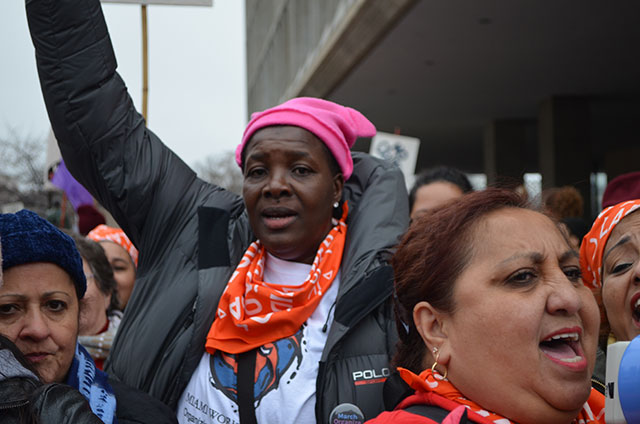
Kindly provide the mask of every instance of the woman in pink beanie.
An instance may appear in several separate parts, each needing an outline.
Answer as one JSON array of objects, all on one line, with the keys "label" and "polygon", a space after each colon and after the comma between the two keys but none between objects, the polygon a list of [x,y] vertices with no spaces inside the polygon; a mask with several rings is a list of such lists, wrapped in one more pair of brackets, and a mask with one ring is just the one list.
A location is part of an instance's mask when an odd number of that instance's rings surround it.
[{"label": "woman in pink beanie", "polygon": [[27,12],[35,47],[43,93],[67,168],[113,216],[140,253],[136,284],[106,363],[106,369],[130,385],[141,388],[176,409],[178,422],[279,422],[333,422],[340,419],[361,420],[377,416],[383,409],[382,390],[397,337],[391,304],[393,274],[389,262],[393,247],[408,225],[408,202],[402,173],[391,164],[350,150],[358,137],[373,137],[376,128],[359,111],[318,98],[297,98],[253,115],[236,150],[236,160],[243,170],[243,197],[201,180],[146,127],[115,70],[116,65],[98,0],[28,1]]},{"label": "woman in pink beanie", "polygon": [[244,132],[242,140],[236,150],[236,162],[242,167],[245,148],[255,133],[263,128],[271,126],[288,126],[301,128],[311,133],[328,148],[331,158],[336,161],[340,168],[344,180],[348,180],[353,170],[353,163],[350,150],[358,137],[373,137],[376,132],[375,126],[359,112],[354,109],[316,98],[301,97],[290,100],[280,105],[261,112],[254,113]]}]

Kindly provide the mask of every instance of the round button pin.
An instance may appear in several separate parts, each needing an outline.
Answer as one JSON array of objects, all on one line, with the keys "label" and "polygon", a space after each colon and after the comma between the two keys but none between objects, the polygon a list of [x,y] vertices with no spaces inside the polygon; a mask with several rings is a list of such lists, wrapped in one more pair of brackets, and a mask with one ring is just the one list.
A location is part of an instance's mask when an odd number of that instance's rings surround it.
[{"label": "round button pin", "polygon": [[365,420],[364,415],[360,409],[355,405],[348,403],[342,403],[335,407],[331,412],[330,417],[329,424],[363,424]]}]

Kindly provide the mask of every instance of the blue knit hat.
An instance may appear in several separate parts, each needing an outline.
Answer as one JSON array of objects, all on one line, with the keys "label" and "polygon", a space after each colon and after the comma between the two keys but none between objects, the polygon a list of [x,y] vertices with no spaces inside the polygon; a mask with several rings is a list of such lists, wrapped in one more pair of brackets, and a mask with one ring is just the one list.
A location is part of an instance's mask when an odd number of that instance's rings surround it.
[{"label": "blue knit hat", "polygon": [[6,270],[14,266],[38,262],[48,262],[57,265],[67,272],[73,281],[78,298],[82,298],[86,290],[86,281],[83,269],[82,260],[71,237],[62,232],[50,223],[33,212],[24,209],[15,214],[0,214],[0,242],[2,246],[2,269]]}]

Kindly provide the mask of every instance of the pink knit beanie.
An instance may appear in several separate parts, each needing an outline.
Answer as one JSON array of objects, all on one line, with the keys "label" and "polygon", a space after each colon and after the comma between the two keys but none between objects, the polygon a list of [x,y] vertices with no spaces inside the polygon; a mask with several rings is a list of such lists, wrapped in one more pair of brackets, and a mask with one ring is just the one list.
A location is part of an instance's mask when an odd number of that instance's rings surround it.
[{"label": "pink knit beanie", "polygon": [[353,163],[350,150],[358,137],[373,137],[376,132],[375,126],[359,112],[351,108],[318,98],[301,97],[292,99],[279,105],[261,112],[254,113],[244,132],[241,142],[236,149],[236,162],[242,168],[242,155],[247,143],[256,131],[269,126],[284,125],[296,126],[310,131],[324,143],[337,161],[345,180],[351,176],[353,169]]}]

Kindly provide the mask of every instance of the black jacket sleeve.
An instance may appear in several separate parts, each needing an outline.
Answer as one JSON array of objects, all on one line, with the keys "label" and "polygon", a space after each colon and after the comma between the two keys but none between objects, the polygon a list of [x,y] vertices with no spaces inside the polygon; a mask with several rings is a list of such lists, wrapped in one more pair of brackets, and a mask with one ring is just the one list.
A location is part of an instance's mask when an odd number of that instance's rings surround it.
[{"label": "black jacket sleeve", "polygon": [[85,398],[74,388],[61,384],[47,384],[36,389],[32,395],[32,411],[37,418],[40,424],[102,424],[102,422],[97,416],[93,414],[89,405]]},{"label": "black jacket sleeve", "polygon": [[[27,17],[35,51],[41,87],[52,126],[68,169],[109,211],[140,251],[135,287],[105,366],[107,371],[132,386],[164,399],[176,396],[171,387],[183,380],[177,377],[188,353],[205,347],[200,340],[204,328],[193,329],[192,321],[212,322],[213,309],[206,314],[195,314],[194,305],[202,288],[211,289],[210,278],[200,282],[198,209],[203,206],[219,209],[229,222],[238,222],[237,216],[243,216],[244,206],[241,197],[219,187],[205,183],[146,127],[143,118],[136,112],[125,85],[116,71],[116,61],[99,0],[26,0]],[[209,244],[227,242],[227,230]],[[248,238],[248,227],[235,225],[235,230]],[[223,285],[222,279],[213,283]]]},{"label": "black jacket sleeve", "polygon": [[167,406],[158,400],[145,393],[130,387],[110,377],[109,382],[114,390],[116,397],[116,411],[117,419],[119,424],[142,424],[146,423],[167,424],[173,424],[178,422],[173,411]]},{"label": "black jacket sleeve", "polygon": [[143,118],[135,109],[124,83],[116,72],[116,61],[99,0],[26,0],[28,22],[35,49],[41,87],[52,127],[68,169],[109,211],[138,248],[146,255],[152,255],[162,247],[151,245],[145,246],[145,240],[167,239],[175,235],[186,216],[184,211],[192,207],[184,198],[198,192],[204,183],[146,127]]}]

